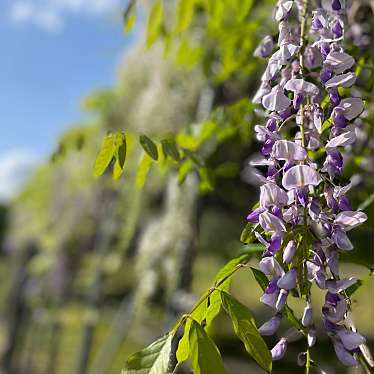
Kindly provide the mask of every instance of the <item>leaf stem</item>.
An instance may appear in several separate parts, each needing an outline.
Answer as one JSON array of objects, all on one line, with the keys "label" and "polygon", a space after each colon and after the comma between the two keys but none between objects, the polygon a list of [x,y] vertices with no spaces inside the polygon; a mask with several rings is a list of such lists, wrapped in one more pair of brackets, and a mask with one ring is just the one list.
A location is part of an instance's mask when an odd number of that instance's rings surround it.
[{"label": "leaf stem", "polygon": [[236,265],[234,269],[233,269],[223,278],[214,284],[197,303],[192,309],[189,313],[183,315],[172,330],[172,332],[173,336],[176,332],[182,325],[186,320],[187,318],[191,318],[193,313],[199,308],[201,304],[205,302],[211,295],[214,291],[219,291],[218,287],[231,277],[240,269],[244,267],[248,264],[250,257],[246,262]]}]

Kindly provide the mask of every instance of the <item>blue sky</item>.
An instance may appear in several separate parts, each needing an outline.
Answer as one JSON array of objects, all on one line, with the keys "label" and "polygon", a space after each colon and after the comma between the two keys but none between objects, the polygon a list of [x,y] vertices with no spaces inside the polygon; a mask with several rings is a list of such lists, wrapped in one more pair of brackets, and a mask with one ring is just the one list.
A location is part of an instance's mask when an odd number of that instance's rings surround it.
[{"label": "blue sky", "polygon": [[118,0],[0,0],[0,35],[2,50],[0,56],[0,123],[0,199],[9,197],[15,186],[8,180],[13,178],[19,184],[22,179],[19,174],[26,176],[26,171],[51,152],[56,143],[58,136],[66,128],[85,117],[80,110],[80,100],[96,88],[114,85],[118,65],[125,50],[135,37],[124,35],[121,24],[119,11],[126,1]]}]

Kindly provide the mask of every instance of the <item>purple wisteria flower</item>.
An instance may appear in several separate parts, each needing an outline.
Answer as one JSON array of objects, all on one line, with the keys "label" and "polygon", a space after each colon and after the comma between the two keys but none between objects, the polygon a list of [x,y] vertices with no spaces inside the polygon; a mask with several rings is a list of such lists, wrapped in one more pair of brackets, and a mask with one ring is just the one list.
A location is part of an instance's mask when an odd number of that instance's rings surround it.
[{"label": "purple wisteria flower", "polygon": [[[318,338],[313,318],[316,314],[312,307],[311,287],[313,283],[325,292],[325,302],[321,311],[325,329],[331,340],[338,358],[346,366],[356,366],[358,348],[365,343],[365,338],[357,332],[349,330],[346,318],[350,307],[345,292],[358,281],[355,277],[341,278],[339,274],[339,253],[355,249],[348,236],[350,231],[365,222],[367,218],[366,213],[354,211],[347,195],[352,184],[340,184],[344,168],[344,155],[356,141],[357,133],[355,121],[365,108],[362,98],[351,96],[350,88],[356,83],[357,77],[354,71],[355,59],[345,51],[342,43],[346,27],[345,20],[346,5],[344,0],[325,0],[318,2],[322,8],[311,9],[306,0],[278,0],[273,18],[279,23],[279,34],[277,46],[273,45],[275,38],[266,35],[254,55],[262,58],[269,56],[268,64],[261,78],[261,85],[254,99],[255,103],[262,104],[267,116],[266,123],[255,127],[257,139],[263,143],[261,153],[265,158],[256,164],[268,170],[261,178],[260,205],[246,217],[249,222],[255,224],[255,237],[266,247],[259,265],[269,282],[260,301],[274,310],[273,316],[259,328],[261,335],[272,335],[278,332],[288,298],[297,295],[305,301],[305,307],[300,321],[308,347],[314,346]],[[271,351],[273,360],[282,360],[291,341],[283,336]],[[306,366],[309,355],[301,351],[298,361]],[[319,157],[314,160],[312,151],[317,151]]]}]

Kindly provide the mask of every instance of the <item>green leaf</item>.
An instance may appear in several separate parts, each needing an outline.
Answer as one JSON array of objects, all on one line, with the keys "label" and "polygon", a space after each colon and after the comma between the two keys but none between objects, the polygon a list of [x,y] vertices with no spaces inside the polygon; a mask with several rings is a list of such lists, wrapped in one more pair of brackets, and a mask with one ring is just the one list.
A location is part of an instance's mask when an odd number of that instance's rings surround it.
[{"label": "green leaf", "polygon": [[192,20],[194,12],[195,0],[178,0],[177,5],[176,15],[177,15],[176,27],[176,31],[178,32],[182,32],[186,30],[189,26]]},{"label": "green leaf", "polygon": [[115,146],[114,138],[113,134],[109,134],[104,138],[101,149],[96,159],[95,165],[94,174],[97,177],[101,176],[105,171],[114,157],[116,149]]},{"label": "green leaf", "polygon": [[255,278],[255,279],[260,286],[263,291],[267,288],[269,281],[265,274],[264,275],[261,271],[251,267],[251,270]]},{"label": "green leaf", "polygon": [[358,210],[362,211],[363,210],[367,209],[374,201],[374,192],[368,196],[368,198],[359,205]]},{"label": "green leaf", "polygon": [[241,253],[246,253],[250,254],[259,253],[263,252],[265,250],[265,246],[264,245],[259,243],[254,243],[256,244],[247,244],[242,246],[241,249]]},{"label": "green leaf", "polygon": [[139,164],[137,171],[135,183],[138,189],[142,189],[143,188],[148,174],[152,165],[152,159],[147,155],[149,154],[144,154]]},{"label": "green leaf", "polygon": [[149,48],[153,45],[157,38],[159,34],[161,28],[163,15],[163,0],[156,0],[153,5],[150,12],[148,19],[147,32],[147,37],[146,46]]},{"label": "green leaf", "polygon": [[168,334],[157,340],[150,345],[144,349],[134,354],[128,358],[125,368],[122,370],[122,374],[168,374],[169,359],[171,350],[171,343],[173,336],[170,334]]},{"label": "green leaf", "polygon": [[194,310],[191,314],[194,320],[195,320],[199,323],[200,323],[205,319],[208,305],[208,295],[209,291],[206,291],[200,298],[196,305],[198,305],[198,307],[194,308]]},{"label": "green leaf", "polygon": [[191,323],[191,319],[187,319],[187,320],[184,327],[184,331],[183,335],[178,344],[178,347],[176,352],[176,356],[178,363],[179,363],[183,362],[187,360],[189,355],[189,334]]},{"label": "green leaf", "polygon": [[254,228],[252,223],[247,223],[241,234],[240,239],[241,242],[245,244],[252,243],[255,238],[254,232]]},{"label": "green leaf", "polygon": [[158,160],[158,152],[156,144],[148,137],[145,135],[140,135],[139,140],[140,143],[144,150],[150,157],[156,161]]},{"label": "green leaf", "polygon": [[301,331],[305,331],[305,329],[299,320],[295,315],[293,310],[287,305],[285,305],[283,309],[283,314],[295,328]]},{"label": "green leaf", "polygon": [[200,180],[199,189],[201,193],[207,193],[213,191],[215,186],[215,180],[214,175],[210,169],[206,167],[200,167],[199,170]]},{"label": "green leaf", "polygon": [[371,271],[366,277],[362,279],[358,279],[355,284],[346,289],[345,293],[348,297],[352,296],[355,292],[363,286],[367,284],[370,280],[374,273]]},{"label": "green leaf", "polygon": [[221,296],[222,305],[232,320],[235,333],[244,344],[247,351],[260,366],[266,371],[270,373],[272,369],[272,358],[269,350],[265,342],[259,333],[255,323],[254,317],[247,307],[246,307],[226,292],[222,291]]},{"label": "green leaf", "polygon": [[224,374],[226,373],[220,353],[217,347],[201,326],[201,325],[192,319],[189,334],[189,358],[195,374]]},{"label": "green leaf", "polygon": [[136,0],[130,0],[130,1],[126,9],[123,14],[124,26],[124,30],[127,34],[131,31],[135,24],[136,18]]},{"label": "green leaf", "polygon": [[236,0],[237,4],[237,8],[238,18],[239,21],[244,21],[249,12],[253,5],[254,1],[255,0]]},{"label": "green leaf", "polygon": [[115,153],[116,161],[114,165],[113,172],[113,177],[115,180],[119,179],[122,175],[124,171],[124,167],[126,158],[127,147],[125,134],[121,132],[117,132],[114,137],[115,147]]},{"label": "green leaf", "polygon": [[215,278],[215,285],[222,288],[226,290],[230,287],[231,279],[230,275],[233,274],[234,269],[236,269],[239,265],[244,264],[248,262],[251,256],[251,254],[244,254],[242,255],[237,257],[231,260],[222,267],[217,274]]},{"label": "green leaf", "polygon": [[163,153],[164,153],[165,157],[169,156],[179,163],[180,159],[180,155],[175,142],[173,139],[165,139],[161,141]]},{"label": "green leaf", "polygon": [[238,164],[234,162],[226,162],[214,168],[214,174],[219,177],[228,178],[232,178],[238,175],[240,170],[240,168]]},{"label": "green leaf", "polygon": [[221,303],[220,292],[216,290],[216,291],[213,292],[209,298],[209,305],[206,312],[206,326],[209,327],[212,323],[215,318],[219,313],[221,309]]},{"label": "green leaf", "polygon": [[184,160],[181,164],[178,171],[178,182],[179,184],[183,184],[188,174],[193,168],[194,163],[193,162],[191,159],[186,159],[188,160]]}]

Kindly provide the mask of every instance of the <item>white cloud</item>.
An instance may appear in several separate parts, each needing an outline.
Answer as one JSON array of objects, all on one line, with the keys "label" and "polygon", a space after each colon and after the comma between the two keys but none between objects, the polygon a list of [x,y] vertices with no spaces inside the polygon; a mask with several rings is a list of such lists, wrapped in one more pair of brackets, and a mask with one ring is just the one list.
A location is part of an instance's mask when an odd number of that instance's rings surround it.
[{"label": "white cloud", "polygon": [[10,20],[17,24],[31,24],[51,32],[59,32],[64,26],[66,17],[70,15],[76,15],[101,16],[109,13],[121,5],[122,0],[13,0],[9,10]]},{"label": "white cloud", "polygon": [[16,195],[24,185],[27,180],[30,176],[32,172],[39,163],[40,159],[36,153],[32,151],[24,149],[14,149],[0,155],[0,201],[7,202]]}]

